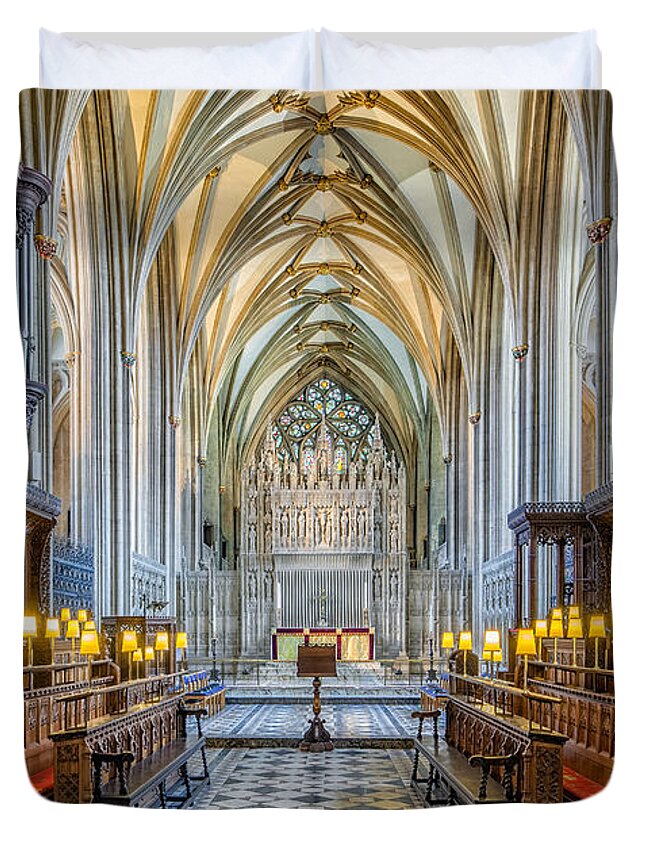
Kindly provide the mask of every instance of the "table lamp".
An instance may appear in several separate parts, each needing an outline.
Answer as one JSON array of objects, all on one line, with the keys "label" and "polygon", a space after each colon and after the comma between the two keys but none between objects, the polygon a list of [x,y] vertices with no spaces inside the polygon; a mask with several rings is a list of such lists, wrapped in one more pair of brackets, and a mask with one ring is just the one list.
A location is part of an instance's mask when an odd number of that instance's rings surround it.
[{"label": "table lamp", "polygon": [[86,656],[88,660],[88,682],[91,687],[92,677],[91,671],[92,665],[92,658],[100,653],[98,634],[96,631],[89,631],[83,630],[81,634],[80,649],[80,654]]},{"label": "table lamp", "polygon": [[580,609],[578,605],[570,605],[568,608],[568,618],[571,619],[580,618]]},{"label": "table lamp", "polygon": [[71,640],[72,661],[74,659],[75,647],[75,640],[80,637],[80,627],[77,619],[71,619],[67,622],[66,629],[65,638]]},{"label": "table lamp", "polygon": [[124,630],[122,635],[121,652],[128,655],[128,680],[131,680],[132,656],[137,649],[138,644],[136,632],[132,630]]},{"label": "table lamp", "polygon": [[162,652],[168,651],[169,647],[169,641],[168,632],[163,631],[156,632],[154,649],[157,654],[157,674],[159,674],[161,670],[160,661]]},{"label": "table lamp", "polygon": [[143,659],[143,652],[141,648],[138,648],[133,651],[131,660],[136,664],[136,670],[137,680],[140,676],[140,669],[139,665]]},{"label": "table lamp", "polygon": [[188,643],[187,642],[187,632],[177,632],[175,636],[175,645],[176,649],[182,650],[182,665],[185,670],[186,668],[186,651]]},{"label": "table lamp", "polygon": [[69,607],[61,608],[60,614],[60,618],[61,622],[68,622],[71,618],[71,611]]},{"label": "table lamp", "polygon": [[87,622],[89,618],[88,611],[85,609],[79,609],[77,613],[77,619],[80,624],[83,625]]},{"label": "table lamp", "polygon": [[568,621],[567,632],[567,638],[573,640],[573,665],[577,667],[576,646],[576,640],[584,637],[581,617],[572,617],[570,616]]},{"label": "table lamp", "polygon": [[606,638],[606,630],[604,613],[590,616],[588,637],[595,639],[595,668],[599,669],[599,638]]},{"label": "table lamp", "polygon": [[[558,609],[554,609],[552,613],[549,629],[549,637],[554,640],[554,651],[553,662],[557,664],[557,640],[564,636],[562,617],[562,611]],[[555,616],[555,614],[560,613],[559,617]]]},{"label": "table lamp", "polygon": [[498,650],[494,650],[492,653],[492,662],[493,668],[497,663],[497,674],[499,670],[499,666],[503,659],[503,653],[501,648]]},{"label": "table lamp", "polygon": [[536,655],[536,648],[535,637],[532,629],[519,629],[518,633],[516,651],[517,656],[524,656],[524,675],[523,679],[524,689],[527,690],[528,676],[528,659],[529,655]]},{"label": "table lamp", "polygon": [[450,656],[451,652],[454,647],[454,636],[453,632],[443,632],[441,642],[441,648],[446,650],[446,658],[447,664],[446,669],[449,670],[449,664]]},{"label": "table lamp", "polygon": [[535,636],[538,640],[538,650],[537,654],[538,660],[542,661],[542,639],[548,636],[548,628],[546,619],[539,619],[535,621],[535,627],[534,632]]},{"label": "table lamp", "polygon": [[59,618],[51,617],[46,620],[45,637],[51,640],[51,649],[52,665],[54,662],[54,653],[55,639],[60,638],[60,627]]},{"label": "table lamp", "polygon": [[83,628],[83,630],[90,631],[95,631],[97,630],[96,625],[94,620],[89,619],[84,623]]},{"label": "table lamp", "polygon": [[500,632],[494,629],[492,630],[486,630],[484,637],[483,655],[484,659],[488,661],[489,674],[492,679],[492,653],[501,649],[500,640]]},{"label": "table lamp", "polygon": [[467,674],[467,655],[468,651],[472,650],[472,633],[469,631],[461,631],[459,637],[458,650],[463,652],[463,673],[465,677]]},{"label": "table lamp", "polygon": [[27,639],[28,651],[27,662],[28,666],[32,665],[33,658],[32,643],[32,639],[37,636],[37,625],[35,616],[24,616],[23,625],[23,638]]}]

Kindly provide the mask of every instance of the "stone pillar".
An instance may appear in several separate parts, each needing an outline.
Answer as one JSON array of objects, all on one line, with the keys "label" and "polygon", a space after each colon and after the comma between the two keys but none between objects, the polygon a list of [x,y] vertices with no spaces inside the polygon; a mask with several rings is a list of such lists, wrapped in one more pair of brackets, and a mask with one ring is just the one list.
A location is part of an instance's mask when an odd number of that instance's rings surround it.
[{"label": "stone pillar", "polygon": [[514,599],[514,613],[516,626],[521,626],[523,618],[524,575],[523,554],[523,546],[516,536],[515,547],[515,576]]},{"label": "stone pillar", "polygon": [[537,619],[539,604],[538,563],[537,546],[534,536],[530,536],[528,546],[528,574],[529,596],[529,607],[528,620],[530,624],[536,617]]},{"label": "stone pillar", "polygon": [[556,585],[556,602],[558,606],[563,606],[565,593],[565,551],[566,539],[559,539],[557,542],[557,562]]}]

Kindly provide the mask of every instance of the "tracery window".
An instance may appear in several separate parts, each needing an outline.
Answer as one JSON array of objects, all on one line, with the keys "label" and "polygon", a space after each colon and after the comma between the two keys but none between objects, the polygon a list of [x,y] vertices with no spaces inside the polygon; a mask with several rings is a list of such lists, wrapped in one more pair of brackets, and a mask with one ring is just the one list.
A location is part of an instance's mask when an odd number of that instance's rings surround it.
[{"label": "tracery window", "polygon": [[324,411],[335,469],[343,474],[351,462],[365,461],[374,440],[374,416],[361,401],[340,385],[327,377],[323,377],[308,384],[296,398],[289,402],[274,424],[273,431],[277,452],[283,461],[295,460],[303,471],[307,472],[315,457],[315,446],[321,426]]}]

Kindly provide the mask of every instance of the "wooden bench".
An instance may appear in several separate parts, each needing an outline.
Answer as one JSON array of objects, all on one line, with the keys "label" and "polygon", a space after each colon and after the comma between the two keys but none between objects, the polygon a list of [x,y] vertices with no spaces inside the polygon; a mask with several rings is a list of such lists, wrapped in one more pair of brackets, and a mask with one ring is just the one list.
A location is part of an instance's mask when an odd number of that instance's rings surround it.
[{"label": "wooden bench", "polygon": [[[181,809],[192,805],[196,796],[210,780],[205,751],[205,737],[202,732],[200,718],[207,713],[204,708],[187,708],[179,707],[177,711],[181,724],[181,735],[143,760],[134,763],[134,754],[130,752],[109,753],[96,750],[91,755],[93,778],[93,792],[92,801],[131,807],[159,806],[165,810],[169,803],[175,803]],[[201,753],[202,772],[198,774],[189,773],[188,763],[197,753]],[[197,734],[189,736],[186,731],[186,719],[192,715],[197,720]],[[112,777],[106,783],[103,778],[106,768]]]},{"label": "wooden bench", "polygon": [[[514,802],[519,798],[519,785],[514,783],[514,777],[520,764],[520,758],[517,753],[506,755],[472,755],[469,759],[439,736],[438,725],[441,709],[426,711],[414,711],[412,717],[419,720],[417,736],[414,741],[415,754],[410,785],[421,795],[428,806]],[[427,744],[423,744],[423,724],[426,719],[431,719],[433,723],[432,741]],[[428,764],[428,777],[419,778],[419,761],[422,756]],[[491,770],[501,768],[501,780],[497,781],[491,777]]]},{"label": "wooden bench", "polygon": [[183,675],[184,702],[192,705],[204,707],[207,711],[209,715],[219,712],[223,708],[225,699],[225,689],[222,685],[216,684],[210,682],[206,670]]}]

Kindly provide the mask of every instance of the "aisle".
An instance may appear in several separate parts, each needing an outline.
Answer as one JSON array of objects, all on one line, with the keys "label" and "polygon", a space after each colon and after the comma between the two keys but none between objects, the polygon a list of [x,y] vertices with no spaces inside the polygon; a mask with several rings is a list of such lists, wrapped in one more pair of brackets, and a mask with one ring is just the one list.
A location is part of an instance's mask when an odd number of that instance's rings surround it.
[{"label": "aisle", "polygon": [[369,809],[386,810],[423,808],[422,801],[410,787],[411,754],[404,750],[337,750],[327,753],[303,753],[295,749],[272,748],[268,749],[242,749],[218,749],[210,762],[211,785],[202,792],[194,808],[203,809],[281,808],[341,809],[346,810]]}]

